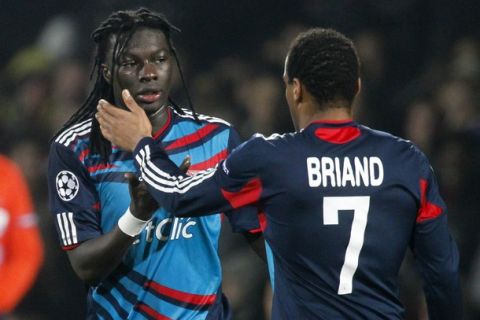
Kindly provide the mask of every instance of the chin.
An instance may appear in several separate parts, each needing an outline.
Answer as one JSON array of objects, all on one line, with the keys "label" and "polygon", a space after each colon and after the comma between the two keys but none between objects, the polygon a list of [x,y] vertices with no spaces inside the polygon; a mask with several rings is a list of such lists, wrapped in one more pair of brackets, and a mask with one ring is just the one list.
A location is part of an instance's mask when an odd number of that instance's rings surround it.
[{"label": "chin", "polygon": [[142,104],[140,105],[147,115],[150,115],[154,113],[159,109],[161,108],[161,106],[157,104],[148,104],[146,105]]}]

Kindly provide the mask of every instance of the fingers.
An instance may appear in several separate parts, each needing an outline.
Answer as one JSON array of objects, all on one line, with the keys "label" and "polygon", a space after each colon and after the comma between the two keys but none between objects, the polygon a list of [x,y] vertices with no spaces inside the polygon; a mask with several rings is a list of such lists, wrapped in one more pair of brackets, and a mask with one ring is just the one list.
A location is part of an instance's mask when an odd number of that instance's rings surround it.
[{"label": "fingers", "polygon": [[99,99],[97,106],[97,112],[95,116],[100,125],[100,129],[103,136],[108,140],[112,142],[112,140],[115,136],[114,132],[114,128],[118,122],[124,120],[125,114],[129,114],[129,112],[120,109],[111,104],[107,101],[103,99]]},{"label": "fingers", "polygon": [[113,105],[107,101],[103,99],[98,100],[97,109],[98,113],[104,115],[105,117],[112,118],[116,118],[124,116],[129,113],[128,112],[117,107]]},{"label": "fingers", "polygon": [[122,92],[122,97],[125,104],[130,111],[134,112],[143,111],[143,109],[139,106],[138,105],[133,98],[130,93],[129,90],[125,89]]},{"label": "fingers", "polygon": [[114,117],[113,117],[100,108],[98,112],[95,115],[96,118],[100,125],[106,126],[107,125],[112,125],[110,124],[114,121]]},{"label": "fingers", "polygon": [[98,110],[95,116],[101,126],[106,127],[106,126],[110,126],[113,121],[117,118],[117,108],[113,106],[105,100],[101,99],[100,99],[97,105],[97,110]]},{"label": "fingers", "polygon": [[182,173],[186,173],[188,170],[191,164],[191,157],[188,155],[187,155],[182,162],[179,168]]},{"label": "fingers", "polygon": [[111,139],[113,136],[111,125],[111,120],[112,122],[111,116],[107,114],[101,110],[95,114],[95,116],[100,126],[100,129],[102,134],[106,139],[111,141]]},{"label": "fingers", "polygon": [[113,135],[109,129],[108,129],[104,126],[100,125],[100,130],[105,139],[106,139],[111,142],[114,143],[112,142],[113,136]]}]

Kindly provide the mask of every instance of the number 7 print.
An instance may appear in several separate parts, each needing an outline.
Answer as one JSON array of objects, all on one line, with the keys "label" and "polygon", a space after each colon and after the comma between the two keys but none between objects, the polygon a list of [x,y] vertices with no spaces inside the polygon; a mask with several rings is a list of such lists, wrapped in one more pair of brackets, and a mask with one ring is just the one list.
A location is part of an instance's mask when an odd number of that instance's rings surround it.
[{"label": "number 7 print", "polygon": [[358,266],[359,256],[363,245],[366,226],[367,224],[370,200],[370,196],[351,196],[349,197],[324,197],[323,204],[323,221],[324,225],[338,225],[338,216],[340,210],[353,210],[354,214],[348,246],[346,247],[345,259],[340,272],[340,280],[338,290],[339,295],[352,294],[352,285],[353,277]]}]

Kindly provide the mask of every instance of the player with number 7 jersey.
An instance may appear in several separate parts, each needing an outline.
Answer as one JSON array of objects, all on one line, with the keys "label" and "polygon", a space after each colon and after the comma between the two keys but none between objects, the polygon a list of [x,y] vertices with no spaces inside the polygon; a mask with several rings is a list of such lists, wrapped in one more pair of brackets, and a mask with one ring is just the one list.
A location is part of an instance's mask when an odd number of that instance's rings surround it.
[{"label": "player with number 7 jersey", "polygon": [[133,155],[138,174],[147,185],[154,198],[170,211],[181,217],[234,209],[255,204],[263,211],[260,220],[264,236],[273,254],[274,275],[272,279],[274,290],[272,319],[404,319],[404,309],[398,297],[398,273],[406,251],[410,247],[414,254],[422,275],[430,319],[461,319],[462,308],[458,274],[459,254],[448,229],[446,207],[440,195],[433,172],[425,155],[410,142],[387,133],[371,129],[352,120],[351,106],[353,99],[360,89],[356,53],[350,40],[334,30],[314,29],[298,35],[287,56],[284,76],[286,95],[296,132],[268,137],[257,135],[234,150],[218,167],[187,177],[181,174],[162,148],[154,144],[151,137],[138,138]]},{"label": "player with number 7 jersey", "polygon": [[156,147],[149,138],[142,139],[135,150],[137,168],[155,198],[178,216],[187,216],[193,212],[208,213],[214,210],[228,210],[256,203],[262,211],[261,223],[265,238],[273,253],[274,286],[273,319],[402,319],[404,310],[398,298],[397,274],[409,244],[418,259],[425,282],[431,310],[441,306],[442,300],[454,310],[458,302],[457,272],[459,254],[446,226],[446,208],[441,198],[431,169],[424,155],[412,144],[388,134],[370,129],[353,121],[335,122],[312,122],[300,133],[253,138],[235,150],[219,168],[206,171],[193,177],[173,176],[175,168],[162,149]]}]

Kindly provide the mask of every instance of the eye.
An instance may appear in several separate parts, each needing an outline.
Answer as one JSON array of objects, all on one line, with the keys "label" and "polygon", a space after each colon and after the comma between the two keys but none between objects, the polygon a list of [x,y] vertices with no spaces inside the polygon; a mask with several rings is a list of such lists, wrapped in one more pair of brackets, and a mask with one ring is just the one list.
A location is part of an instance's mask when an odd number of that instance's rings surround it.
[{"label": "eye", "polygon": [[154,62],[157,63],[164,63],[167,59],[167,57],[165,56],[157,56],[159,57],[155,57]]},{"label": "eye", "polygon": [[122,60],[121,66],[124,67],[132,67],[136,65],[136,62],[133,60],[124,60],[123,62]]}]

